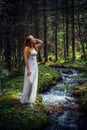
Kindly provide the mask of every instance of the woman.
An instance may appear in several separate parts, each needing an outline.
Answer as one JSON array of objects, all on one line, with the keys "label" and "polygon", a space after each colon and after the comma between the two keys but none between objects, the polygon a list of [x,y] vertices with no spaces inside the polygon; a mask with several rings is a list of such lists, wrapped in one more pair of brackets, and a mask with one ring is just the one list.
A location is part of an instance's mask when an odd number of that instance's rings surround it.
[{"label": "woman", "polygon": [[35,101],[36,100],[36,96],[38,81],[38,69],[37,58],[37,54],[39,50],[39,48],[43,46],[43,41],[40,40],[35,38],[31,35],[29,35],[26,40],[24,49],[24,53],[25,69],[24,84],[23,91],[20,101],[22,103],[28,103],[31,107],[32,105]]}]

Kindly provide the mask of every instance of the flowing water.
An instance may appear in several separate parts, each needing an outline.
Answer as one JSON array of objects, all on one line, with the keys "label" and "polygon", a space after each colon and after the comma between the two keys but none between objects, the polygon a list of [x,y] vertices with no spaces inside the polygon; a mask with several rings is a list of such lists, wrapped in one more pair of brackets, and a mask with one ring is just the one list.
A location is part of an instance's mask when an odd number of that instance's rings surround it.
[{"label": "flowing water", "polygon": [[[79,104],[76,103],[76,99],[71,95],[70,90],[73,90],[75,86],[78,86],[80,80],[77,79],[79,79],[79,75],[78,71],[77,71],[73,69],[60,69],[61,78],[62,80],[58,82],[55,86],[51,87],[51,89],[47,92],[41,94],[41,95],[43,99],[43,103],[47,110],[48,109],[49,111],[55,109],[56,107],[56,111],[50,114],[49,119],[49,124],[42,130],[87,130],[86,126],[87,128],[86,122],[81,113],[80,114],[78,107],[79,109]],[[62,109],[58,109],[60,105],[61,107],[62,105]],[[87,82],[87,79],[86,80]]]}]

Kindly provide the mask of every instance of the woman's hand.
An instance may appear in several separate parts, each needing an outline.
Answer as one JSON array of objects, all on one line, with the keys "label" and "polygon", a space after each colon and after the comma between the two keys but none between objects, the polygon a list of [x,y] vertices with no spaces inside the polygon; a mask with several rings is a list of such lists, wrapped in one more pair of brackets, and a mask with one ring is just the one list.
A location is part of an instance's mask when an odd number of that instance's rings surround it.
[{"label": "woman's hand", "polygon": [[27,73],[29,77],[31,75],[31,71],[29,69]]}]

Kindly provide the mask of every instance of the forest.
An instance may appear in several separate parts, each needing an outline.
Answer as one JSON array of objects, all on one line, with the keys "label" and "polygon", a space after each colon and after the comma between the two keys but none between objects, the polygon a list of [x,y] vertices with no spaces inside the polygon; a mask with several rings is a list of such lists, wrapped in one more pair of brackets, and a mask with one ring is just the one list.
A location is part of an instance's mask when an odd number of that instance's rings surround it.
[{"label": "forest", "polygon": [[[67,83],[64,84],[64,90],[71,93],[78,99],[77,104],[80,100],[79,111],[84,115],[85,115],[84,119],[87,120],[87,60],[87,0],[29,0],[0,0],[0,110],[0,116],[2,119],[0,122],[0,129],[11,130],[41,130],[43,127],[43,130],[51,130],[51,128],[47,125],[49,121],[50,116],[49,115],[60,109],[59,105],[52,106],[49,110],[42,102],[42,98],[41,94],[50,90],[51,86],[55,86],[61,79],[60,68],[64,69],[74,69],[78,71],[80,76],[78,79],[79,85],[75,85],[75,89],[70,91],[70,85]],[[19,102],[19,98],[22,92],[24,76],[24,66],[25,68],[23,53],[25,40],[27,35],[33,35],[34,37],[43,40],[44,46],[39,52],[37,57],[39,69],[38,91],[37,96],[37,101],[35,105],[34,103],[34,108],[30,108],[26,105],[21,105]],[[82,117],[82,126],[78,127],[76,130],[87,130],[87,125]],[[66,128],[61,126],[57,126],[57,130],[71,130],[71,128]],[[61,72],[69,74],[73,73],[72,70],[64,70]],[[67,101],[73,102],[71,99]],[[45,129],[44,126],[48,126]],[[56,126],[55,128],[52,130],[56,130]],[[82,80],[84,77],[84,81]],[[68,108],[69,110],[72,108]],[[32,120],[33,122],[31,126]],[[75,130],[73,126],[73,129]]]}]

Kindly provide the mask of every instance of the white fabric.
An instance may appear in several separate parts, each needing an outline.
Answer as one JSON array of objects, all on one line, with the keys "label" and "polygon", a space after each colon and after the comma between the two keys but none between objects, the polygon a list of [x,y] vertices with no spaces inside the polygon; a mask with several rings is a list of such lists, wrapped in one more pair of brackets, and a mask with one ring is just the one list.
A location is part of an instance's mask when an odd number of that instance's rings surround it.
[{"label": "white fabric", "polygon": [[31,74],[29,77],[27,74],[27,69],[26,65],[25,68],[24,83],[23,91],[20,101],[22,103],[32,103],[36,100],[36,96],[38,81],[38,70],[37,57],[37,53],[35,49],[33,48],[29,57],[28,62],[30,67],[31,73]]}]

